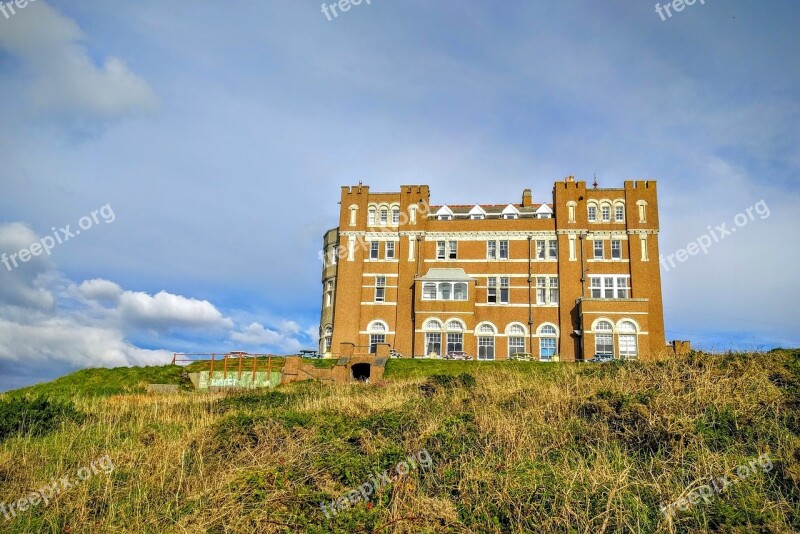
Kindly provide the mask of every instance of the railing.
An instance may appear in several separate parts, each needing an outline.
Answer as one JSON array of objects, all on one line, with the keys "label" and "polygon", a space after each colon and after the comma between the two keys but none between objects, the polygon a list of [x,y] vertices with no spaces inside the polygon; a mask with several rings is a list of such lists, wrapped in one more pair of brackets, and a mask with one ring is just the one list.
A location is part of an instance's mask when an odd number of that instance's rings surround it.
[{"label": "railing", "polygon": [[[192,363],[203,362],[210,362],[210,376],[213,376],[215,365],[222,365],[223,377],[227,376],[230,361],[232,366],[237,367],[238,379],[241,380],[242,373],[245,367],[245,362],[248,358],[252,359],[252,374],[253,380],[255,380],[260,358],[263,363],[265,357],[267,366],[266,371],[269,377],[272,369],[272,361],[273,355],[269,354],[251,354],[244,352],[231,352],[227,353],[173,353],[172,365],[188,365]],[[248,362],[247,366],[248,370],[250,366]]]}]

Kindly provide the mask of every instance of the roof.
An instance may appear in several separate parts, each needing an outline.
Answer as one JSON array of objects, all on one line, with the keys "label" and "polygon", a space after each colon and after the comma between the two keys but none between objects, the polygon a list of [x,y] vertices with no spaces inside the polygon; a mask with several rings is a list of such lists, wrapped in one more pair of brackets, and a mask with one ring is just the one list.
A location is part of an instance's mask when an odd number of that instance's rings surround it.
[{"label": "roof", "polygon": [[469,281],[473,279],[461,268],[432,268],[423,276],[418,278],[418,280],[431,281]]},{"label": "roof", "polygon": [[451,210],[454,215],[467,215],[477,206],[481,208],[487,214],[493,214],[497,215],[502,214],[504,209],[510,205],[515,207],[521,214],[534,214],[542,205],[546,205],[552,209],[552,205],[544,204],[534,204],[529,207],[524,207],[520,204],[484,205],[486,204],[457,205],[453,204],[441,205],[436,205],[430,206],[432,214],[446,205]]}]

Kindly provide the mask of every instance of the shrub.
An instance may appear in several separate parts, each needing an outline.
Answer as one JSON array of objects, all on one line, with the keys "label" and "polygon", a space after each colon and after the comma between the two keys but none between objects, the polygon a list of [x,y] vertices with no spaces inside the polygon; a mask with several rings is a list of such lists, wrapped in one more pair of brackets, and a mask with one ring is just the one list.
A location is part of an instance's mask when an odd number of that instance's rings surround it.
[{"label": "shrub", "polygon": [[55,401],[42,396],[33,398],[21,397],[0,401],[0,442],[16,434],[28,434],[34,436],[42,436],[55,430],[65,423],[71,422],[80,423],[85,419],[85,414],[75,408],[71,401]]}]

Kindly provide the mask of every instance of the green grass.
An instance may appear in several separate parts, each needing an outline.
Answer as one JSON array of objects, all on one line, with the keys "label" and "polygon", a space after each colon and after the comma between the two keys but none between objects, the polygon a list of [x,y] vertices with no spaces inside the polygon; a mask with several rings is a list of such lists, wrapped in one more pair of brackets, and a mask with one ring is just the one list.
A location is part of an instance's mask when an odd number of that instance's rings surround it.
[{"label": "green grass", "polygon": [[465,373],[477,373],[501,369],[526,374],[544,376],[554,373],[560,372],[559,366],[572,364],[533,362],[507,361],[469,361],[434,359],[389,359],[386,364],[385,378],[392,379],[424,378],[435,374],[454,375]]}]

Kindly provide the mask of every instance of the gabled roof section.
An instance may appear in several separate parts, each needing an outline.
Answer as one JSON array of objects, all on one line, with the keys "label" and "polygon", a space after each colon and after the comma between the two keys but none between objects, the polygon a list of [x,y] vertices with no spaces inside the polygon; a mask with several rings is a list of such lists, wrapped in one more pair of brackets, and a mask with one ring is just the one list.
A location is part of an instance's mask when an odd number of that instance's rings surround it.
[{"label": "gabled roof section", "polygon": [[536,211],[536,214],[553,214],[553,210],[550,206],[546,204],[542,204]]},{"label": "gabled roof section", "polygon": [[502,211],[502,215],[511,214],[519,215],[520,213],[518,208],[512,204],[508,204]]},{"label": "gabled roof section", "polygon": [[476,204],[476,205],[471,208],[468,213],[468,215],[480,215],[485,216],[486,212],[481,206]]},{"label": "gabled roof section", "polygon": [[452,216],[454,215],[452,210],[446,205],[444,205],[437,211],[435,215],[438,217],[438,216],[447,215]]}]

